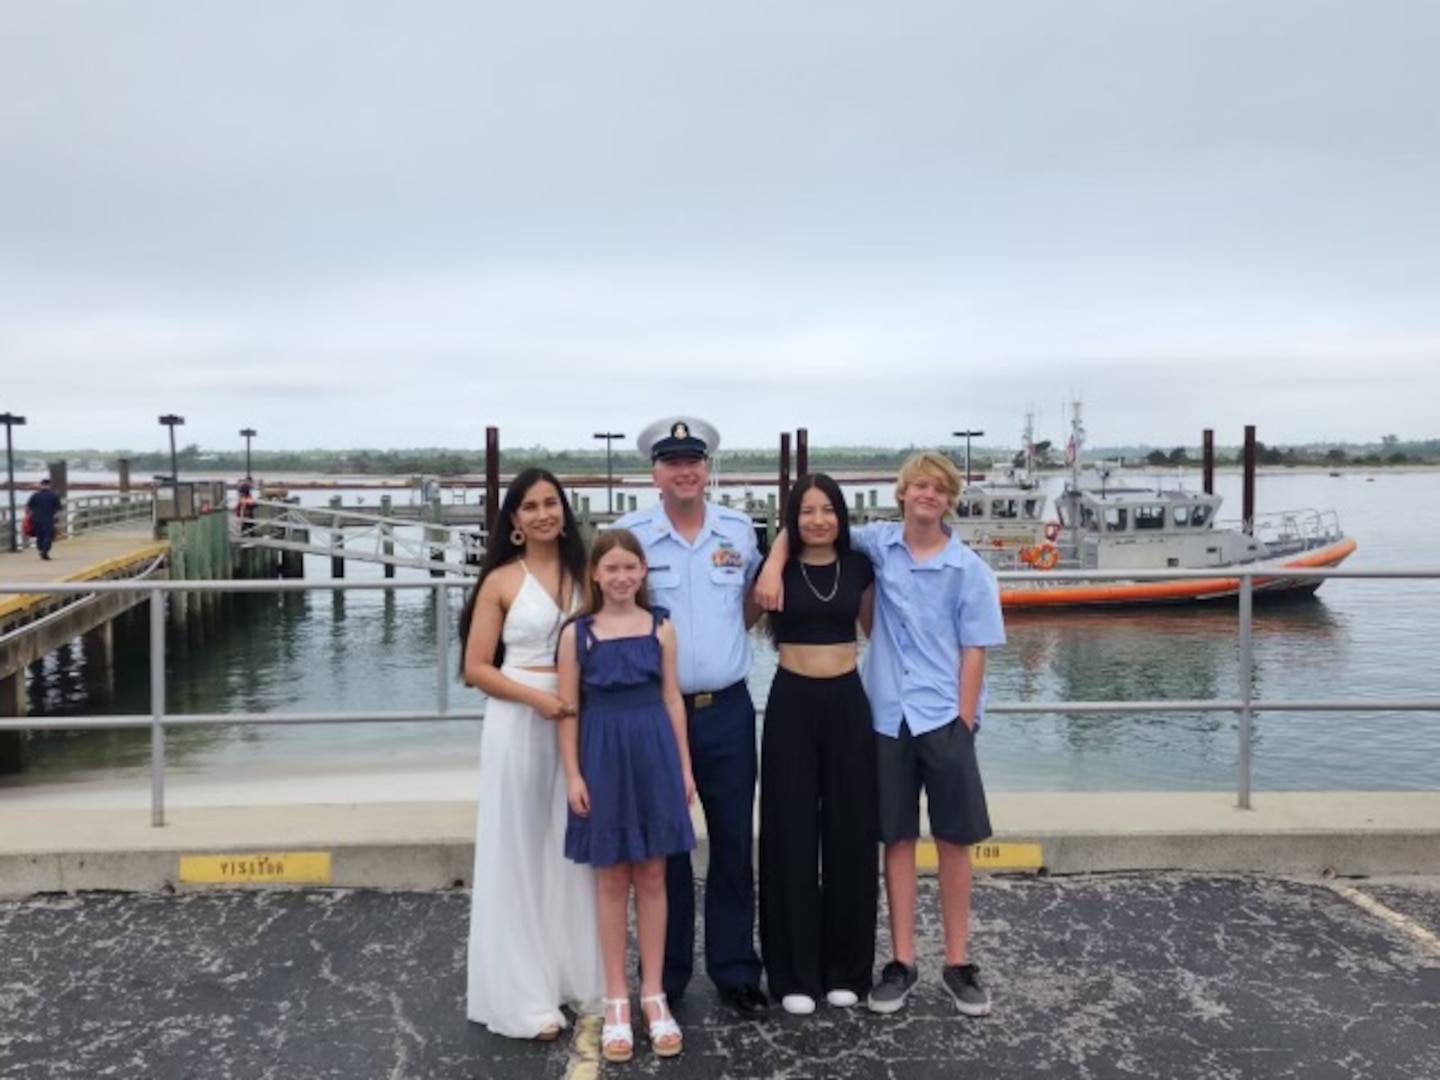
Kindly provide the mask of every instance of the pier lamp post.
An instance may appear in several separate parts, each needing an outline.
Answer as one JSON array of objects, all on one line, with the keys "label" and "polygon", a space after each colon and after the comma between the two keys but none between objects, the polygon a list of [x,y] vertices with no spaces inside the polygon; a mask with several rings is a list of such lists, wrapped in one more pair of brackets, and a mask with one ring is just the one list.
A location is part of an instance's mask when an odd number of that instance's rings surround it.
[{"label": "pier lamp post", "polygon": [[256,430],[249,427],[240,429],[239,435],[246,439],[245,462],[245,476],[247,480],[253,480],[253,473],[251,467],[251,439],[258,434]]},{"label": "pier lamp post", "polygon": [[626,438],[622,433],[605,432],[603,433],[595,433],[593,437],[599,440],[604,440],[606,444],[607,482],[607,513],[613,513],[613,477],[611,448],[613,440]]},{"label": "pier lamp post", "polygon": [[972,437],[983,437],[985,433],[981,430],[964,430],[951,433],[955,437],[965,439],[965,484],[969,485],[971,473],[970,441]]},{"label": "pier lamp post", "polygon": [[[174,414],[166,414],[159,417],[159,423],[169,428],[170,451],[172,467],[171,483],[178,487],[178,461],[175,437],[175,427],[185,423],[184,418]],[[177,489],[176,500],[179,498]]]},{"label": "pier lamp post", "polygon": [[8,412],[0,414],[0,423],[4,423],[6,430],[6,445],[9,503],[9,550],[13,552],[18,551],[18,542],[13,451],[12,432],[13,426],[24,426],[27,418]]}]

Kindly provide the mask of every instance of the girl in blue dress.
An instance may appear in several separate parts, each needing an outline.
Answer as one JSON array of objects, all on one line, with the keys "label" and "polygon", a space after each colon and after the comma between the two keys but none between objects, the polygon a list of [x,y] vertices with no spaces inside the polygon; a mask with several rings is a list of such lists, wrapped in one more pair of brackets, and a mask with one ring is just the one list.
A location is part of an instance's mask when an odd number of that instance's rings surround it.
[{"label": "girl in blue dress", "polygon": [[683,702],[678,686],[674,628],[663,608],[651,608],[645,587],[646,563],[640,541],[627,530],[610,530],[597,537],[589,559],[590,578],[585,613],[563,629],[558,646],[559,696],[579,703],[579,716],[560,720],[558,731],[560,753],[567,779],[570,814],[565,837],[566,857],[596,868],[598,929],[606,990],[602,1053],[608,1061],[629,1061],[634,1047],[626,973],[627,920],[630,891],[634,890],[641,979],[640,1003],[654,1054],[666,1058],[681,1052],[682,1036],[661,987],[667,913],[665,867],[667,857],[692,850],[696,843],[688,809],[694,795]]}]

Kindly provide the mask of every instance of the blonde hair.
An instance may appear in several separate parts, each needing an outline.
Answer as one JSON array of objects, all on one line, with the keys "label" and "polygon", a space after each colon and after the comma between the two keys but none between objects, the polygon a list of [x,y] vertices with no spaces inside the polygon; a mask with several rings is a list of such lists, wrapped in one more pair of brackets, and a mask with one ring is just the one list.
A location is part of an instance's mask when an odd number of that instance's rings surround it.
[{"label": "blonde hair", "polygon": [[[604,598],[595,579],[595,572],[601,559],[612,550],[619,548],[637,557],[642,566],[649,566],[644,549],[637,537],[629,530],[621,528],[599,532],[590,551],[585,604],[581,614],[594,614],[603,608]],[[646,580],[642,580],[635,596],[636,605],[648,611],[651,607]]]},{"label": "blonde hair", "polygon": [[913,453],[902,465],[897,476],[896,489],[897,504],[903,506],[904,492],[911,483],[923,478],[932,479],[948,497],[952,509],[959,496],[962,484],[962,475],[948,456],[938,451],[926,450]]}]

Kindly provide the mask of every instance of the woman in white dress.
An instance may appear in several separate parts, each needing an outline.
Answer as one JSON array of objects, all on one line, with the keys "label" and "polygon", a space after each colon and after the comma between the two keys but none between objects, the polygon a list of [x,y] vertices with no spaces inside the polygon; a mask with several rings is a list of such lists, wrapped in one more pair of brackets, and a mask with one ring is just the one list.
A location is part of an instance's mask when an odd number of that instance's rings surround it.
[{"label": "woman in white dress", "polygon": [[586,572],[586,554],[574,516],[556,477],[534,467],[521,472],[510,485],[498,513],[477,584],[460,618],[464,678],[488,696],[482,731],[477,831],[468,961],[467,1016],[498,1035],[553,1040],[568,1023],[560,1006],[597,1013],[603,982],[595,918],[594,871],[567,860],[562,852],[567,819],[567,787],[559,759],[555,721],[575,713],[575,704],[558,697],[555,650],[561,624],[578,606]]}]

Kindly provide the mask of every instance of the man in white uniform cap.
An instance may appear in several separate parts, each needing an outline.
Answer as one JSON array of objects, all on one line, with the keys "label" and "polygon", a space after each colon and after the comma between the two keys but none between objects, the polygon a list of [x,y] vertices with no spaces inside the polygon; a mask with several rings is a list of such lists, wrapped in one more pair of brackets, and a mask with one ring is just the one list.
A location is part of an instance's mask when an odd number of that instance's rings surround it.
[{"label": "man in white uniform cap", "polygon": [[[692,417],[667,417],[647,427],[638,438],[639,449],[652,459],[654,481],[662,497],[655,507],[625,515],[616,524],[635,533],[645,549],[649,566],[648,583],[653,602],[669,611],[677,632],[679,685],[685,700],[693,770],[710,840],[705,900],[705,964],[724,1002],[744,1016],[761,1015],[769,1005],[760,987],[761,965],[754,941],[755,905],[752,865],[753,813],[757,774],[756,715],[745,681],[753,659],[747,630],[759,616],[749,597],[760,559],[754,527],[747,514],[706,502],[710,455],[718,448],[719,434],[710,424]],[[694,966],[694,878],[689,854],[671,857],[667,866],[668,923],[663,987],[673,1002],[685,992]]]}]

